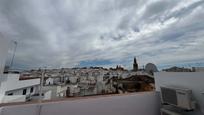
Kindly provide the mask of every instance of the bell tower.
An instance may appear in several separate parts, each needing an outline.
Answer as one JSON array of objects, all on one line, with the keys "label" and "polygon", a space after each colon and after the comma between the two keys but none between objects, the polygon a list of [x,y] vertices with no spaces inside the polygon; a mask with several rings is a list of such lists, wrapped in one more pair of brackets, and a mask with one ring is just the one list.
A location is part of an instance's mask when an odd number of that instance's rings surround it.
[{"label": "bell tower", "polygon": [[135,56],[134,58],[133,67],[133,71],[138,71],[138,64]]}]

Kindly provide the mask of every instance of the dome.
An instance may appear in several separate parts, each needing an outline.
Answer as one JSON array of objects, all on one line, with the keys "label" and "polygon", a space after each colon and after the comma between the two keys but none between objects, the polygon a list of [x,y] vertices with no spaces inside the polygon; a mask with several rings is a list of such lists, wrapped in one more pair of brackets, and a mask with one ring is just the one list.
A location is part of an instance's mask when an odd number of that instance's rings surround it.
[{"label": "dome", "polygon": [[152,74],[154,72],[158,72],[158,70],[155,64],[151,63],[148,63],[147,65],[146,63],[145,70],[147,73],[151,73]]}]

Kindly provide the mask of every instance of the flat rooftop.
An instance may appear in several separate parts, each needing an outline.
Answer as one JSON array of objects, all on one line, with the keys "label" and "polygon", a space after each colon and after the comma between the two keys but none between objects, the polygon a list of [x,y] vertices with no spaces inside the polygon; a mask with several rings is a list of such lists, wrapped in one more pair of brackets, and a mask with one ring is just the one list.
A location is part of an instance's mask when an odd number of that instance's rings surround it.
[{"label": "flat rooftop", "polygon": [[[94,99],[108,97],[125,96],[129,96],[138,94],[142,95],[140,94],[151,94],[155,91],[147,91],[145,92],[135,92],[131,93],[117,94],[111,94],[97,95],[85,96],[71,97],[67,97],[54,99],[48,100],[42,100],[41,103],[51,103],[55,102],[68,101],[84,100],[90,99]],[[38,104],[41,102],[39,101],[30,101],[26,102],[20,102],[6,103],[2,103],[1,102],[0,107],[7,106],[21,105],[32,104]]]}]

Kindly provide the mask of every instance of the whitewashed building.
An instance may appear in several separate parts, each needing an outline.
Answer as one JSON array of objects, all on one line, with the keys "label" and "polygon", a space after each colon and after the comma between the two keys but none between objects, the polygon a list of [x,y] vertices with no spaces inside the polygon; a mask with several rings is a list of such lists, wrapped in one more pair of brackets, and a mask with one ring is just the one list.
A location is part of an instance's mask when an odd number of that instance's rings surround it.
[{"label": "whitewashed building", "polygon": [[32,95],[36,94],[37,93],[39,88],[40,80],[39,78],[35,79],[29,79],[21,80],[19,79],[20,75],[18,74],[3,74],[2,76],[1,74],[0,91],[0,103],[15,102],[25,102],[27,100],[31,99]]},{"label": "whitewashed building", "polygon": [[11,74],[13,73],[3,74],[4,70],[6,59],[8,52],[9,42],[11,42],[7,39],[2,38],[2,36],[0,36],[0,103],[15,102],[23,102],[30,99],[30,97],[36,93],[38,89],[38,87],[40,83],[40,79],[20,79],[20,74]]},{"label": "whitewashed building", "polygon": [[193,67],[192,69],[196,72],[204,72],[204,67]]},{"label": "whitewashed building", "polygon": [[50,77],[48,77],[45,82],[45,85],[53,85],[54,83],[54,78]]}]

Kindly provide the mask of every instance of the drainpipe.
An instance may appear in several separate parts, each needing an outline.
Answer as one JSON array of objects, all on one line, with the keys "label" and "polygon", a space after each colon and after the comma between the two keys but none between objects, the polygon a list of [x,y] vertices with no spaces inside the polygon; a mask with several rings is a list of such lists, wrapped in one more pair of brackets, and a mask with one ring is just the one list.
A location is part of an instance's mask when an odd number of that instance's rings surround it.
[{"label": "drainpipe", "polygon": [[40,81],[40,87],[39,96],[40,96],[39,100],[39,104],[37,105],[38,111],[38,115],[41,115],[42,107],[42,89],[44,81],[45,69],[44,70],[43,68],[42,73]]},{"label": "drainpipe", "polygon": [[45,69],[43,69],[42,72],[40,83],[40,88],[39,97],[40,95],[39,103],[43,102],[42,101],[42,89],[44,81]]}]

